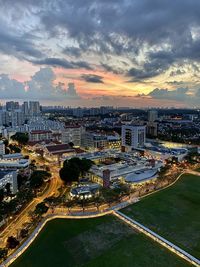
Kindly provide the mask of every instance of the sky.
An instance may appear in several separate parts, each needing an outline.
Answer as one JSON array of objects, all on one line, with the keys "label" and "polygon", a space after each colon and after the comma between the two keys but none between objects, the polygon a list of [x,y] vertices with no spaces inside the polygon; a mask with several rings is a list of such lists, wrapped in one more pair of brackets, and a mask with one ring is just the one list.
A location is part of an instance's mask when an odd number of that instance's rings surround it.
[{"label": "sky", "polygon": [[[40,100],[42,104],[49,105],[82,106],[96,106],[105,105],[139,107],[200,107],[200,0],[192,0],[80,0],[0,0],[0,102],[12,99],[21,101],[31,99]],[[68,90],[68,83],[74,83],[77,91]]]}]

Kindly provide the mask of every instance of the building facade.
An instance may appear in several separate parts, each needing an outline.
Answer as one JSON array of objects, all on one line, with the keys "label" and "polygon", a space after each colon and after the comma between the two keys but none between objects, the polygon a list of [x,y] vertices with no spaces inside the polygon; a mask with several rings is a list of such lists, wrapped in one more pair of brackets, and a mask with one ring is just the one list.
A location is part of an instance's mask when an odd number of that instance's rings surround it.
[{"label": "building facade", "polygon": [[129,125],[123,125],[122,128],[121,141],[122,139],[122,146],[129,150],[140,148],[144,146],[146,139],[146,128],[145,126]]}]

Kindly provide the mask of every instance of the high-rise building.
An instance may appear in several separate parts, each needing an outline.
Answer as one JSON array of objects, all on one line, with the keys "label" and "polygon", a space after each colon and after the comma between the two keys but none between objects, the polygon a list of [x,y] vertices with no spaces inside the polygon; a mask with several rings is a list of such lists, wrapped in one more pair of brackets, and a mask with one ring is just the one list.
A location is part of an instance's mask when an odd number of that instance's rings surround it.
[{"label": "high-rise building", "polygon": [[146,131],[148,136],[149,134],[149,137],[156,137],[158,134],[158,123],[156,122],[148,122],[147,124]]},{"label": "high-rise building", "polygon": [[12,111],[10,115],[11,126],[20,126],[24,124],[24,115],[22,111],[20,110],[14,110],[16,111]]},{"label": "high-rise building", "polygon": [[19,109],[19,102],[9,101],[10,102],[6,102],[6,110],[9,111],[14,111],[15,109]]},{"label": "high-rise building", "polygon": [[122,128],[122,132],[121,136],[122,142],[122,146],[126,148],[128,150],[130,150],[138,148],[143,147],[146,139],[146,128],[145,126],[131,125],[123,125]]},{"label": "high-rise building", "polygon": [[155,110],[149,110],[148,113],[148,120],[149,122],[153,122],[157,120],[158,118],[158,112]]},{"label": "high-rise building", "polygon": [[40,113],[40,105],[39,101],[30,101],[29,104],[29,112],[30,116],[38,116]]},{"label": "high-rise building", "polygon": [[7,125],[5,126],[9,126],[10,122],[10,119],[9,112],[4,110],[1,110],[0,113],[0,126]]},{"label": "high-rise building", "polygon": [[24,102],[22,105],[22,111],[24,115],[24,118],[27,119],[29,114],[29,109],[28,102]]}]

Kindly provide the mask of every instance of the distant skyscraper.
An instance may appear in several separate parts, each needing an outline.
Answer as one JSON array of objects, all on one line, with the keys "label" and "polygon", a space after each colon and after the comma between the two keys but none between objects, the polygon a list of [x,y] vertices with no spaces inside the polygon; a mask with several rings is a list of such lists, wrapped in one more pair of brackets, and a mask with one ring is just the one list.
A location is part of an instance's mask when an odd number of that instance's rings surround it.
[{"label": "distant skyscraper", "polygon": [[29,112],[30,116],[38,116],[40,113],[40,103],[37,101],[30,101],[29,104]]},{"label": "distant skyscraper", "polygon": [[24,116],[26,120],[29,114],[29,109],[28,102],[24,102],[22,105],[22,111],[24,115]]},{"label": "distant skyscraper", "polygon": [[149,110],[148,113],[148,120],[149,122],[153,122],[157,120],[158,118],[158,112],[155,110]]},{"label": "distant skyscraper", "polygon": [[9,111],[14,111],[15,109],[19,109],[19,102],[9,101],[10,102],[6,102],[6,110]]}]

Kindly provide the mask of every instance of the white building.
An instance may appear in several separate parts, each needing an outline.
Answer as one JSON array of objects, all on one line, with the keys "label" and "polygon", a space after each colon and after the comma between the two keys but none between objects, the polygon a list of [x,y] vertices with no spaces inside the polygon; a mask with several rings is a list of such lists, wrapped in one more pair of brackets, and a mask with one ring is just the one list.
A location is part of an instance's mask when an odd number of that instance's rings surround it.
[{"label": "white building", "polygon": [[124,147],[129,151],[133,150],[131,149],[136,149],[144,146],[146,139],[146,128],[145,126],[127,125],[123,125],[122,128],[121,141],[122,139],[122,147]]},{"label": "white building", "polygon": [[16,170],[12,171],[7,170],[5,171],[0,171],[0,189],[5,189],[6,184],[10,183],[10,187],[12,194],[16,194],[17,192],[18,187],[17,184],[17,172]]},{"label": "white building", "polygon": [[0,141],[0,156],[4,155],[5,153],[5,146],[3,141]]},{"label": "white building", "polygon": [[81,146],[81,137],[84,130],[84,128],[80,126],[67,126],[69,127],[64,127],[66,128],[62,130],[62,143],[67,144],[71,142],[76,146]]},{"label": "white building", "polygon": [[8,169],[21,169],[26,168],[28,167],[30,163],[28,159],[18,159],[14,158],[10,159],[6,158],[2,158],[1,160],[0,158],[0,168],[3,169],[1,168]]},{"label": "white building", "polygon": [[31,130],[33,131],[29,132],[29,141],[37,142],[40,141],[47,141],[52,140],[52,131],[48,130]]}]

